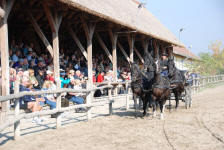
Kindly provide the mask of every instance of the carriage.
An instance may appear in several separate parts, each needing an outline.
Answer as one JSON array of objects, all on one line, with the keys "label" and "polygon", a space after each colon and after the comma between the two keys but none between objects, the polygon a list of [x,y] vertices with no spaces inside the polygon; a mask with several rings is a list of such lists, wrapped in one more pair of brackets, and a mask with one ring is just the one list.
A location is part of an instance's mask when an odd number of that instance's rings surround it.
[{"label": "carriage", "polygon": [[[180,100],[185,103],[185,108],[187,109],[191,107],[192,105],[191,90],[192,83],[192,79],[189,77],[188,77],[184,80],[186,80],[184,86],[184,91],[182,92],[179,100]],[[175,96],[173,92],[171,92],[169,100],[169,107],[167,108],[171,109],[171,100],[175,100]],[[179,71],[183,73],[181,74],[185,74],[188,72],[185,70],[181,70]],[[171,88],[172,90],[172,87]]]}]

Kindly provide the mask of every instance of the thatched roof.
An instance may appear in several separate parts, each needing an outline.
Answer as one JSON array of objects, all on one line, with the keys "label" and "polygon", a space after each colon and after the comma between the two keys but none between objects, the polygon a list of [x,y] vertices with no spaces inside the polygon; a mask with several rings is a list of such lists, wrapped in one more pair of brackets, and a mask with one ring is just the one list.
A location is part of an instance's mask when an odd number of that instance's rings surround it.
[{"label": "thatched roof", "polygon": [[182,47],[177,46],[173,47],[173,53],[177,55],[183,56],[184,57],[188,57],[195,60],[200,60],[198,59],[200,58],[195,55],[189,50],[183,47]]},{"label": "thatched roof", "polygon": [[58,0],[60,1],[81,10],[100,17],[112,22],[125,26],[131,29],[141,33],[166,42],[184,47],[184,45],[176,38],[174,34],[169,31],[165,26],[160,23],[158,19],[155,18],[147,9],[143,8],[142,9],[138,8],[138,3],[137,5],[136,1],[130,0]]}]

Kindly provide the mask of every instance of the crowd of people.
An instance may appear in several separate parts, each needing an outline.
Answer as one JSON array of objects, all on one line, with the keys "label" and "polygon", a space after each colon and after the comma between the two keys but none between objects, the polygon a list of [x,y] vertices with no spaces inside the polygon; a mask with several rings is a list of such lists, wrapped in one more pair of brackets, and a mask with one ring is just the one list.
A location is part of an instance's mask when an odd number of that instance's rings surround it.
[{"label": "crowd of people", "polygon": [[[36,50],[33,43],[26,44],[22,43],[17,43],[13,40],[10,44],[9,54],[10,80],[10,93],[14,93],[14,86],[16,78],[20,81],[20,92],[25,91],[52,90],[56,89],[56,83],[61,81],[61,88],[67,88],[80,89],[85,88],[86,82],[88,79],[88,75],[87,62],[82,54],[79,50],[74,51],[70,51],[63,49],[60,50],[60,55],[59,59],[60,65],[60,80],[54,78],[53,71],[53,60],[51,56],[47,50]],[[114,81],[115,78],[112,69],[112,64],[105,54],[104,56],[102,53],[96,53],[93,57],[93,83],[97,82]],[[52,109],[56,108],[56,100],[54,94],[47,94],[36,97],[37,96],[25,96],[20,99],[20,107],[29,110],[33,112],[41,110],[44,105],[49,105],[51,110]],[[123,62],[118,63],[117,77],[118,81],[130,80],[131,76],[128,64]],[[77,104],[83,104],[85,100],[81,93],[67,93],[66,98],[67,96],[68,100]]]}]

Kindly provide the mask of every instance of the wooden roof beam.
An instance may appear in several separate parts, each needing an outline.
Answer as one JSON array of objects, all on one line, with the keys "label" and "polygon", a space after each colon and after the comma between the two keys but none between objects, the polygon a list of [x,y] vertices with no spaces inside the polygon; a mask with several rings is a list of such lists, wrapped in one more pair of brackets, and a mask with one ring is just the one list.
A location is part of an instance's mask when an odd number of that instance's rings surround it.
[{"label": "wooden roof beam", "polygon": [[50,11],[50,9],[46,4],[42,2],[42,5],[44,9],[46,15],[51,28],[52,32],[56,32],[56,28],[54,27],[56,27],[54,18],[53,17]]},{"label": "wooden roof beam", "polygon": [[98,40],[99,43],[103,49],[106,53],[111,62],[113,63],[113,59],[111,54],[103,41],[97,32],[96,31],[96,36]]},{"label": "wooden roof beam", "polygon": [[136,47],[134,47],[134,50],[137,55],[142,63],[144,63],[144,60],[141,56],[141,55]]},{"label": "wooden roof beam", "polygon": [[30,12],[28,13],[30,17],[30,20],[36,32],[43,42],[45,46],[46,46],[52,57],[53,57],[53,49],[51,45],[48,41],[47,39],[40,28],[36,21]]},{"label": "wooden roof beam", "polygon": [[85,49],[82,44],[78,38],[76,34],[73,30],[72,27],[69,27],[68,29],[69,33],[72,37],[75,42],[83,54],[87,61],[87,53]]},{"label": "wooden roof beam", "polygon": [[126,59],[129,63],[131,62],[130,59],[124,49],[120,43],[119,41],[118,43],[117,43],[119,48],[120,48],[121,51],[124,55]]}]

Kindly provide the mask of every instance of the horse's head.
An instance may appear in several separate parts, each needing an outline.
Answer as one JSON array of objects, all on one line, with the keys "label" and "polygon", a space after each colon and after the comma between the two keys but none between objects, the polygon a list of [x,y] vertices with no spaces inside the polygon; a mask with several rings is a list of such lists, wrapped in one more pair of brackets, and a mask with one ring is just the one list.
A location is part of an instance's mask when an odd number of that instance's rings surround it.
[{"label": "horse's head", "polygon": [[144,70],[147,71],[153,71],[153,61],[154,61],[152,56],[151,53],[150,54],[147,50],[144,55],[144,63],[143,67],[144,65]]},{"label": "horse's head", "polygon": [[175,69],[175,63],[173,58],[169,58],[168,62],[169,76],[169,77],[173,77],[175,72],[176,67]]},{"label": "horse's head", "polygon": [[132,81],[135,81],[139,79],[140,77],[140,70],[138,64],[134,62],[135,63],[131,63],[131,73]]}]

